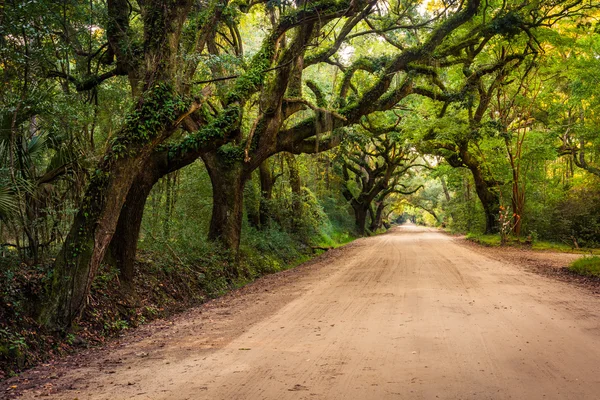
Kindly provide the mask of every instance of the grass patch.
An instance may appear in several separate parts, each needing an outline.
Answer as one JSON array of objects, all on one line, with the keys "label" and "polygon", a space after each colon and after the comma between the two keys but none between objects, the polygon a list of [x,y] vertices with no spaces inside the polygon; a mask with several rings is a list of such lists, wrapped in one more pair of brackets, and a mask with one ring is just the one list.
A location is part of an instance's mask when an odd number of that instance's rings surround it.
[{"label": "grass patch", "polygon": [[[562,243],[534,240],[532,244],[524,238],[519,239],[511,235],[505,245],[508,246],[529,248],[533,250],[544,251],[550,251],[567,253],[600,255],[600,249],[581,248],[577,249],[570,245]],[[497,247],[501,246],[501,238],[499,234],[485,234],[467,233],[466,239],[487,247]]]},{"label": "grass patch", "polygon": [[586,257],[576,260],[569,266],[569,270],[575,273],[580,275],[587,276],[600,277],[600,256],[589,256],[591,257]]},{"label": "grass patch", "polygon": [[500,235],[486,234],[481,234],[469,233],[466,235],[466,239],[487,247],[495,247],[500,246],[501,242]]},{"label": "grass patch", "polygon": [[568,245],[564,243],[560,243],[544,241],[537,241],[532,244],[532,249],[537,250],[548,250],[562,252],[589,252],[581,249],[576,249],[572,246]]},{"label": "grass patch", "polygon": [[564,243],[560,243],[543,241],[536,241],[531,245],[533,250],[547,251],[551,251],[567,253],[583,254],[600,255],[600,249],[596,248],[575,248],[572,246]]}]

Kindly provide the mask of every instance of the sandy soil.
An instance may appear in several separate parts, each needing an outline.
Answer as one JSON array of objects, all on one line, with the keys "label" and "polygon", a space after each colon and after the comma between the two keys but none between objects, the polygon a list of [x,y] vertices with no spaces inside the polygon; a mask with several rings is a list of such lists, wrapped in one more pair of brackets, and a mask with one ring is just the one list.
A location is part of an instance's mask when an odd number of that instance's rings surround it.
[{"label": "sandy soil", "polygon": [[[127,338],[108,349],[92,351],[71,362],[69,368],[54,365],[38,368],[22,376],[20,383],[56,372],[50,381],[26,391],[21,398],[80,399],[278,399],[599,399],[600,391],[600,298],[585,289],[532,272],[518,263],[478,251],[459,240],[433,230],[404,225],[385,235],[360,240],[295,270],[272,276],[173,320],[147,327],[154,334],[139,340]],[[572,256],[552,255],[555,265],[566,263]]]}]

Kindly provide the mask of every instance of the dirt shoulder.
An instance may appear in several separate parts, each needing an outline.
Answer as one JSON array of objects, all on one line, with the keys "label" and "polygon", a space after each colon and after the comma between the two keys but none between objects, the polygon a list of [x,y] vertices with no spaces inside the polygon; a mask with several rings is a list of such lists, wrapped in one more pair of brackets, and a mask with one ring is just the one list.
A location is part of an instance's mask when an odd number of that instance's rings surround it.
[{"label": "dirt shoulder", "polygon": [[573,261],[584,256],[583,254],[568,253],[549,251],[533,250],[524,248],[512,247],[495,247],[485,246],[466,239],[464,236],[455,236],[449,235],[459,244],[479,253],[496,260],[505,262],[524,267],[526,270],[584,288],[595,294],[600,294],[600,278],[581,276],[570,271],[568,267]]}]

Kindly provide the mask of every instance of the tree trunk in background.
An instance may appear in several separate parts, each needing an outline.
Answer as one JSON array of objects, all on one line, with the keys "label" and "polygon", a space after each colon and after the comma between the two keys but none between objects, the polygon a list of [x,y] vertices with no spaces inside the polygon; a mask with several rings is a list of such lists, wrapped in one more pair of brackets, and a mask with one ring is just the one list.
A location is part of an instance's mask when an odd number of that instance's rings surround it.
[{"label": "tree trunk in background", "polygon": [[381,228],[383,224],[383,212],[385,208],[385,202],[381,201],[377,203],[377,207],[375,213],[374,219],[372,219],[370,230],[372,232],[374,232]]},{"label": "tree trunk in background", "polygon": [[513,217],[514,224],[512,228],[514,234],[518,239],[521,235],[522,221],[523,210],[524,206],[524,193],[520,189],[518,181],[513,181],[512,194],[511,203],[514,216]]},{"label": "tree trunk in background", "polygon": [[[209,240],[219,243],[225,250],[229,250],[237,257],[240,244],[243,215],[243,190],[247,177],[242,164],[238,162],[225,160],[215,151],[202,156],[212,183],[213,193],[213,204],[212,213],[208,235]],[[231,271],[236,275],[238,271]]]},{"label": "tree trunk in background", "polygon": [[[252,194],[257,196],[257,202],[256,207],[252,207],[256,204],[250,204],[250,203],[245,195],[245,201],[244,207],[246,211],[248,223],[253,227],[257,229],[261,229],[260,216],[262,197],[260,185],[260,181],[257,192]],[[250,182],[254,179],[251,175]],[[253,185],[250,189],[254,190]],[[260,180],[260,173],[259,175],[259,182]],[[248,186],[244,189],[247,190]]]},{"label": "tree trunk in background", "polygon": [[373,231],[373,227],[375,223],[376,219],[376,210],[372,203],[369,207],[368,214],[370,221],[371,221],[369,225],[369,231],[371,232]]},{"label": "tree trunk in background", "polygon": [[367,216],[369,211],[369,207],[358,203],[352,205],[354,210],[355,218],[355,226],[358,236],[364,236],[366,231],[365,230]]},{"label": "tree trunk in background", "polygon": [[[440,179],[444,195],[446,200],[448,204],[451,202],[451,197],[445,180],[444,177],[440,177]],[[456,221],[455,212],[451,211],[450,212],[450,216],[455,223]]]},{"label": "tree trunk in background", "polygon": [[484,210],[486,223],[485,230],[485,234],[493,234],[499,232],[499,225],[498,221],[500,201],[499,196],[492,188],[493,186],[484,178],[479,166],[470,168],[475,184],[475,190],[482,204]]},{"label": "tree trunk in background", "polygon": [[485,230],[485,234],[493,234],[499,232],[499,225],[498,220],[500,201],[499,196],[491,190],[485,183],[479,184],[476,182],[475,188],[484,210],[486,223]]},{"label": "tree trunk in background", "polygon": [[291,229],[293,233],[298,231],[303,217],[302,214],[302,203],[301,180],[296,160],[294,155],[290,153],[286,153],[285,156],[289,171],[289,179],[292,196],[292,202],[291,206],[292,210],[292,224]]},{"label": "tree trunk in background", "polygon": [[173,180],[172,182],[171,176],[167,175],[165,178],[165,213],[163,221],[163,236],[164,240],[168,240],[170,236],[170,226],[171,212],[172,196],[174,195],[173,190],[175,184]]},{"label": "tree trunk in background", "polygon": [[365,200],[364,196],[359,197],[361,200],[354,198],[351,192],[346,185],[342,185],[342,192],[343,196],[347,199],[351,206],[354,212],[355,222],[355,227],[356,233],[360,236],[364,236],[365,234],[366,223],[367,217],[370,211],[370,205],[372,200]]},{"label": "tree trunk in background", "polygon": [[272,172],[267,160],[265,160],[260,164],[259,169],[261,193],[259,208],[259,224],[261,228],[265,228],[268,226],[271,215],[269,208],[271,204],[273,189],[275,183]]}]

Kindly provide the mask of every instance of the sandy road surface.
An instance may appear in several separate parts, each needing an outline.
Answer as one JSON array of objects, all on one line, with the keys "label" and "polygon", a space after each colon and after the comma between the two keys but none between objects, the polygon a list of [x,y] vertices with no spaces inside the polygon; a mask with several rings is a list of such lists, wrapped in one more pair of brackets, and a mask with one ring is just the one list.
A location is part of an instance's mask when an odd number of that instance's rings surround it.
[{"label": "sandy road surface", "polygon": [[[76,399],[343,399],[600,399],[600,299],[576,287],[527,272],[522,268],[491,259],[438,232],[406,226],[384,235],[362,240],[277,289],[280,294],[253,297],[250,303],[233,310],[224,308],[199,314],[195,320],[182,322],[183,328],[113,351],[103,369],[94,364],[71,371],[59,379],[71,382],[71,389],[53,394],[49,398]],[[33,398],[41,392],[30,391],[23,398]]]}]

